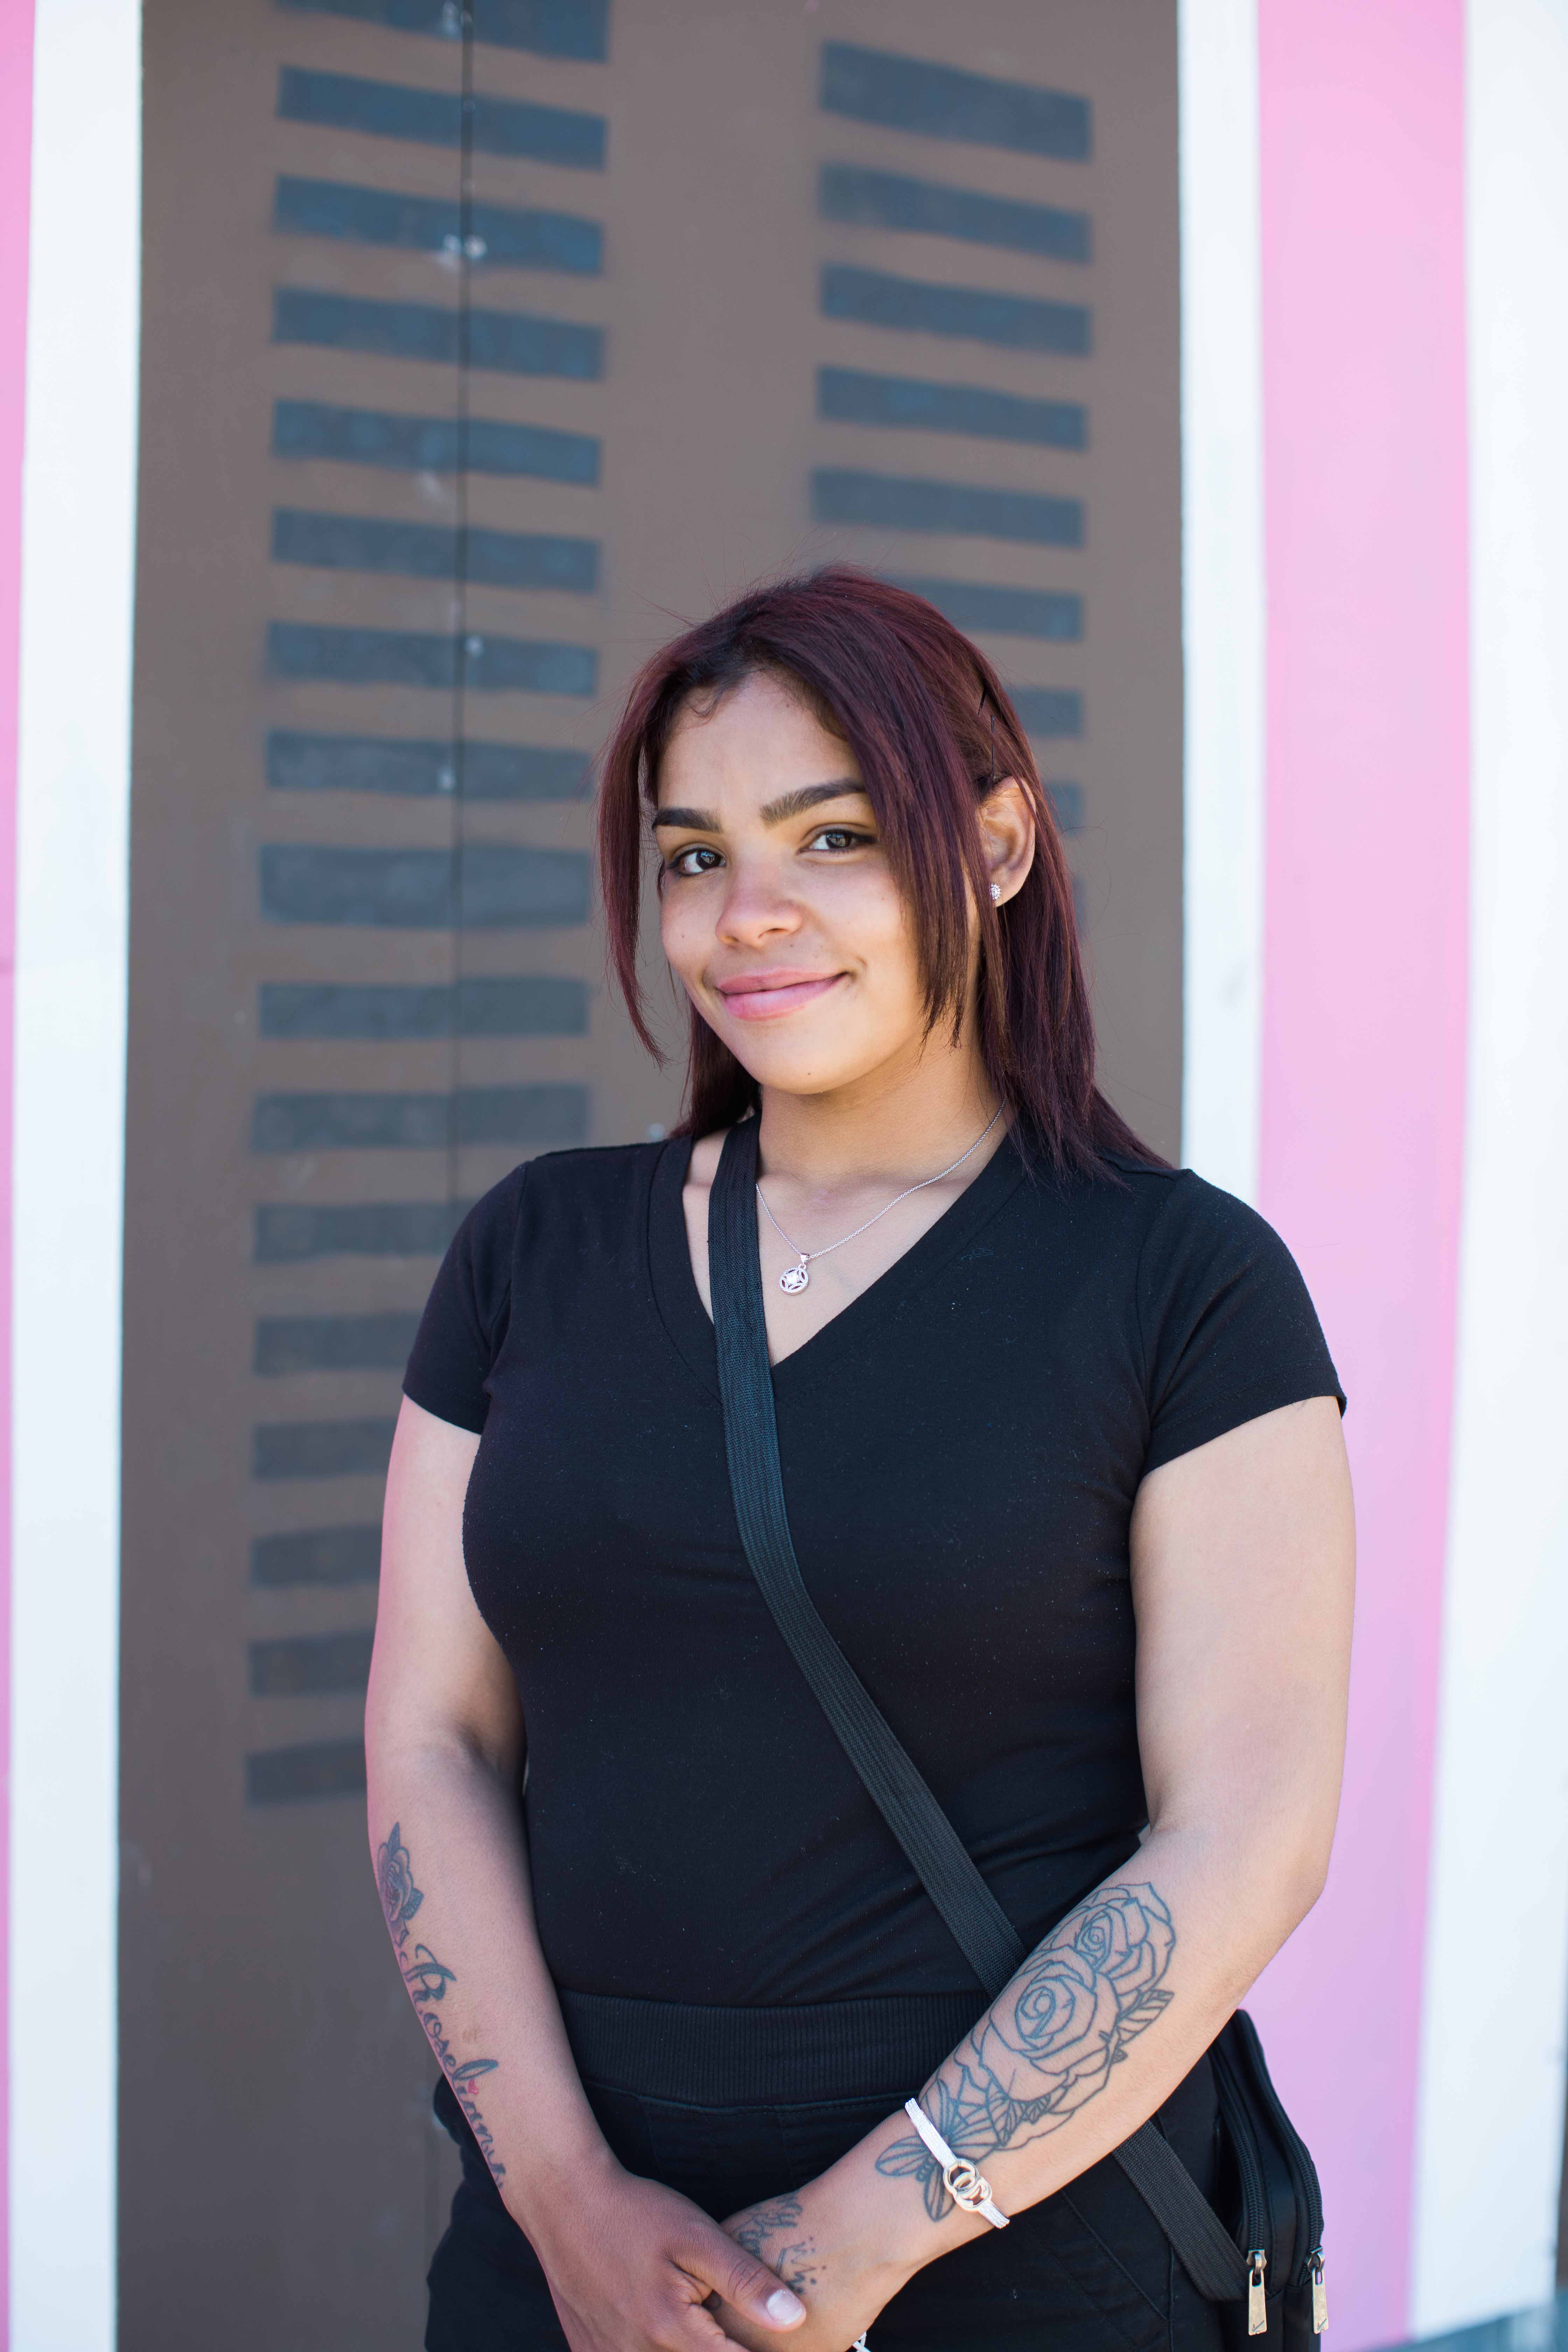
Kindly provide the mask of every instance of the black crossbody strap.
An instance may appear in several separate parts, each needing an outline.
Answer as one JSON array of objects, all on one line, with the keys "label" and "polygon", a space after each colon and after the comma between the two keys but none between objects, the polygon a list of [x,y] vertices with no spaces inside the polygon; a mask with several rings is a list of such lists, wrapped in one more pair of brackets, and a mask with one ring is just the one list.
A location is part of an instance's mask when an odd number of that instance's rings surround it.
[{"label": "black crossbody strap", "polygon": [[[727,1136],[710,1197],[709,1260],[728,1466],[741,1537],[753,1574],[784,1639],[855,1769],[989,1997],[994,1999],[1027,1957],[1026,1950],[934,1796],[827,1629],[805,1588],[793,1546],[784,1503],[759,1260],[755,1206],[758,1120],[740,1122]],[[1211,2300],[1231,2300],[1246,2292],[1246,2263],[1183,2163],[1152,2124],[1145,2124],[1113,2154],[1165,2231],[1198,2291]]]},{"label": "black crossbody strap", "polygon": [[1249,2264],[1181,2159],[1152,2123],[1145,2123],[1111,2154],[1163,2230],[1198,2293],[1212,2301],[1239,2300],[1247,2291]]},{"label": "black crossbody strap", "polygon": [[742,1538],[751,1567],[782,1634],[860,1779],[989,1996],[998,1991],[1026,1958],[1026,1949],[931,1790],[828,1632],[804,1584],[791,1538],[784,1496],[761,1283],[754,1198],[758,1123],[753,1118],[730,1130],[710,1198],[710,1259],[719,1372],[730,1475]]}]

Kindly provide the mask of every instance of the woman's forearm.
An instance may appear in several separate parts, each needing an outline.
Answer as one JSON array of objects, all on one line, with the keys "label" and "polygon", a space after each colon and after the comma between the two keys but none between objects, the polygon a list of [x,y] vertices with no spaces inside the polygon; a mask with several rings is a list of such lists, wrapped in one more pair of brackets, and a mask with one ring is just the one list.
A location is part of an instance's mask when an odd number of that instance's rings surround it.
[{"label": "woman's forearm", "polygon": [[[1116,2147],[1162,2104],[1205,2050],[1261,1966],[1297,1922],[1286,1892],[1243,1872],[1206,1837],[1155,1832],[1131,1863],[1099,1887],[1047,1936],[920,2094],[920,2105],[954,2151],[984,2171],[1004,2210],[1015,2213],[1053,2193]],[[916,2184],[933,2225],[952,2214],[939,2166],[910,2126],[875,2159],[881,2176]]]},{"label": "woman's forearm", "polygon": [[[1056,2192],[1121,2144],[1163,2104],[1212,2042],[1254,1978],[1308,1907],[1302,1874],[1265,1852],[1237,1853],[1211,1833],[1154,1832],[1131,1863],[1097,1889],[1044,1939],[918,2095],[921,2108],[951,2147],[985,2177],[995,2202],[1010,2217]],[[846,2313],[860,2328],[913,2273],[991,2226],[953,2203],[926,2143],[900,2111],[795,2196],[751,2209],[728,2225],[763,2263],[789,2264],[828,2341]],[[805,2352],[817,2340],[810,2326],[798,2340]]]},{"label": "woman's forearm", "polygon": [[513,2217],[523,2221],[547,2172],[552,2179],[600,2163],[607,2153],[580,2084],[535,1929],[523,1835],[513,1790],[490,1763],[456,1740],[370,1754],[371,1840],[379,1888],[395,1952],[416,2015]]}]

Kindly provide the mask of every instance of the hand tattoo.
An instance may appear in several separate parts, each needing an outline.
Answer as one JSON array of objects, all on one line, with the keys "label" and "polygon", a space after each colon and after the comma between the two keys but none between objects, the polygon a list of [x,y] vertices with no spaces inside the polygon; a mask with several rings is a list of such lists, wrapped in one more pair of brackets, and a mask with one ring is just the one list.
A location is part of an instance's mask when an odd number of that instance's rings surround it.
[{"label": "hand tattoo", "polygon": [[[999,2150],[1026,2144],[1058,2129],[1102,2089],[1131,2041],[1154,2021],[1173,1996],[1161,1988],[1176,1940],[1168,1908],[1147,1883],[1100,1889],[1059,1924],[1036,1950],[921,2094],[921,2102],[955,2154],[978,2164]],[[891,2144],[876,2161],[880,2173],[920,2179],[931,2219],[940,2222],[951,2208],[941,2168],[914,2133]]]},{"label": "hand tattoo", "polygon": [[798,2234],[802,2215],[799,2197],[785,2196],[750,2208],[731,2232],[745,2251],[774,2271],[785,2284],[797,2294],[820,2284],[821,2271],[815,2258],[815,2242],[809,2234]]},{"label": "hand tattoo", "polygon": [[377,1853],[377,1877],[383,1906],[404,1979],[417,2014],[497,2184],[504,2180],[506,2168],[496,2155],[494,2139],[469,2087],[474,2081],[498,2068],[500,2062],[488,2058],[458,2061],[434,2004],[444,1997],[448,1985],[457,1982],[456,1972],[421,1942],[408,1953],[409,1924],[425,1899],[423,1891],[415,1886],[410,1856],[401,1839],[400,1825],[395,1823]]}]

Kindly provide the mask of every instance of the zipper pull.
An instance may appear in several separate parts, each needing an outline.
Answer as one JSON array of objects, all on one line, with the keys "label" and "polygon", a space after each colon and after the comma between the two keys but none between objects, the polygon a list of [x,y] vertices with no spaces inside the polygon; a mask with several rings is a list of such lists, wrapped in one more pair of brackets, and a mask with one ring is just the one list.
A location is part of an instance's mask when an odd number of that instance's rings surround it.
[{"label": "zipper pull", "polygon": [[1265,2335],[1268,2329],[1265,2283],[1268,2258],[1266,2252],[1260,2249],[1252,2249],[1247,2257],[1250,2267],[1247,2284],[1247,2332],[1250,2336]]},{"label": "zipper pull", "polygon": [[1322,2252],[1321,2247],[1315,2247],[1308,2257],[1311,2293],[1313,2331],[1316,2336],[1323,2333],[1328,2325],[1328,2312]]}]

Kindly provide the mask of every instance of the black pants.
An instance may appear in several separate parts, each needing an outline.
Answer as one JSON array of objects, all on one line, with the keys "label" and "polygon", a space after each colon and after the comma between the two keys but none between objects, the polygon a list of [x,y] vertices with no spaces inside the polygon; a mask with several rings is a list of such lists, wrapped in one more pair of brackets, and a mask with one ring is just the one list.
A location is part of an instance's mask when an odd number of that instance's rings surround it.
[{"label": "black pants", "polygon": [[[590,2100],[611,2147],[627,2170],[665,2182],[720,2220],[746,2204],[797,2188],[838,2158],[915,2090],[973,2020],[974,1999],[852,2002],[820,2011],[701,2011],[566,1995],[562,2001]],[[1176,2263],[1163,2234],[1118,2166],[1108,2159],[1012,2221],[926,2266],[870,2326],[871,2352],[1220,2352],[1218,2323]],[[462,2150],[464,2175],[432,2264],[426,2352],[563,2352],[565,2342],[539,2261],[506,2210],[445,2083],[437,2093],[437,2111]],[[1215,2096],[1206,2059],[1179,2085],[1156,2119],[1205,2190],[1212,2189],[1216,2144]]]}]

